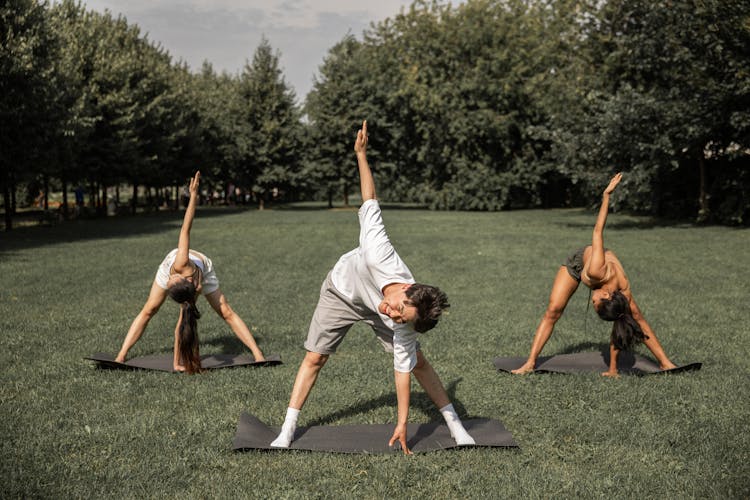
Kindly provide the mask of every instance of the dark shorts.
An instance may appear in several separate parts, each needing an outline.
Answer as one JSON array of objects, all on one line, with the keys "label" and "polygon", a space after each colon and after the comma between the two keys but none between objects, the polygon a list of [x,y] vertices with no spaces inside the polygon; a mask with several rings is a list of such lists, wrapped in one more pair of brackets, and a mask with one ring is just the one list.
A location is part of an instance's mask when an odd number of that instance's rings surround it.
[{"label": "dark shorts", "polygon": [[585,246],[576,250],[567,257],[566,261],[563,265],[565,266],[567,270],[569,275],[578,282],[582,281],[581,280],[581,274],[583,267],[583,256],[586,248]]}]

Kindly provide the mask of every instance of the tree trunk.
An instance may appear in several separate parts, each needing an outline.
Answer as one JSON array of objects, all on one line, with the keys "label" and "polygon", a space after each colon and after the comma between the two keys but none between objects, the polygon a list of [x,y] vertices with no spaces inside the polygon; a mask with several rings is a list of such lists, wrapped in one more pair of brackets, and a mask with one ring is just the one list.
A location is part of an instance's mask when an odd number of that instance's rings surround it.
[{"label": "tree trunk", "polygon": [[16,187],[14,179],[9,175],[9,181],[11,200],[11,208],[10,212],[12,216],[16,214],[17,205],[16,192]]},{"label": "tree trunk", "polygon": [[328,195],[328,208],[331,209],[333,208],[333,190],[329,188],[327,193]]},{"label": "tree trunk", "polygon": [[4,218],[5,220],[5,231],[12,231],[12,216],[10,188],[10,176],[6,174],[6,181],[4,184],[4,189],[3,193],[5,214]]},{"label": "tree trunk", "polygon": [[344,204],[347,208],[349,205],[349,185],[348,183],[344,185],[344,194],[343,192],[344,198]]},{"label": "tree trunk", "polygon": [[43,198],[43,208],[46,212],[49,208],[49,179],[47,174],[43,174],[43,191],[44,189]]},{"label": "tree trunk", "polygon": [[89,185],[89,204],[91,208],[91,212],[89,213],[96,213],[97,206],[96,203],[96,195],[97,195],[95,182],[91,181]]},{"label": "tree trunk", "polygon": [[108,190],[107,186],[103,185],[102,188],[102,208],[103,206],[102,212],[104,216],[108,216],[108,194],[107,190]]},{"label": "tree trunk", "polygon": [[67,186],[67,182],[64,175],[61,176],[62,190],[62,215],[64,220],[67,220],[69,215],[68,210]]},{"label": "tree trunk", "polygon": [[138,185],[135,183],[133,183],[133,195],[131,201],[131,210],[133,215],[137,214],[136,213],[136,209],[138,200]]},{"label": "tree trunk", "polygon": [[708,204],[708,197],[706,191],[706,179],[705,156],[702,151],[698,153],[698,160],[700,184],[699,189],[699,203],[698,222],[705,222],[709,219],[710,211]]},{"label": "tree trunk", "polygon": [[118,207],[120,203],[120,196],[119,185],[118,183],[115,187],[115,202]]}]

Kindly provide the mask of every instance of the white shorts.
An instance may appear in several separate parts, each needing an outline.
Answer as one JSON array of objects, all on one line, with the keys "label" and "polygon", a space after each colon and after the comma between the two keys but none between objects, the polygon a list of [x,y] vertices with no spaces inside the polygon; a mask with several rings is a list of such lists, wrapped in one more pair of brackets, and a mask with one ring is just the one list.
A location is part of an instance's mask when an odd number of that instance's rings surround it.
[{"label": "white shorts", "polygon": [[[216,275],[212,260],[203,254],[191,250],[190,255],[192,260],[197,258],[203,263],[202,278],[201,286],[202,284],[201,294],[205,296],[214,292],[219,289],[219,281]],[[167,255],[158,267],[155,278],[155,281],[158,286],[166,290],[170,275],[170,271],[174,263],[178,249],[172,249]]]}]

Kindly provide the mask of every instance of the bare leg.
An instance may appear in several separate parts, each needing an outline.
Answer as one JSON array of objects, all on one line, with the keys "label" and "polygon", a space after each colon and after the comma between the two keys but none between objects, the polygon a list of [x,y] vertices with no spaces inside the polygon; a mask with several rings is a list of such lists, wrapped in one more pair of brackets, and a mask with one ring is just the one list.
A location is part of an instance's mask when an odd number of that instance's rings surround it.
[{"label": "bare leg", "polygon": [[417,380],[438,409],[442,408],[450,403],[449,398],[437,374],[431,365],[419,350],[417,353],[417,363],[412,372]]},{"label": "bare leg", "polygon": [[644,333],[648,338],[644,340],[644,343],[656,358],[662,369],[664,370],[676,368],[676,366],[667,356],[652,329],[646,320],[631,294],[630,304],[632,316],[638,323]]},{"label": "bare leg", "polygon": [[458,445],[471,445],[475,444],[474,439],[468,434],[449,399],[447,394],[437,374],[431,365],[419,350],[417,353],[417,363],[412,372],[415,376],[422,387],[440,411],[444,418],[452,436]]},{"label": "bare leg", "polygon": [[117,362],[124,362],[128,352],[133,345],[139,340],[151,318],[157,313],[167,296],[167,291],[159,286],[154,282],[152,286],[146,303],[140,312],[133,321],[120,350],[116,358]]},{"label": "bare leg", "polygon": [[294,384],[286,417],[279,434],[269,446],[281,448],[288,448],[292,441],[296,427],[297,417],[318,377],[319,372],[325,364],[329,356],[308,351],[299,368]]},{"label": "bare leg", "polygon": [[225,320],[235,334],[251,351],[256,361],[262,361],[265,359],[262,351],[258,348],[257,344],[248,327],[239,315],[235,313],[228,303],[225,296],[219,288],[210,294],[206,295],[206,299],[219,316]]},{"label": "bare leg", "polygon": [[320,371],[327,361],[330,356],[308,351],[299,368],[295,381],[290,399],[289,407],[299,410],[301,410],[306,400],[316,381]]},{"label": "bare leg", "polygon": [[541,321],[537,328],[532,344],[530,353],[526,363],[516,370],[511,371],[515,374],[524,374],[533,371],[538,357],[553,331],[555,325],[561,316],[570,298],[577,289],[579,283],[569,275],[565,266],[561,266],[555,277],[549,299],[549,304]]}]

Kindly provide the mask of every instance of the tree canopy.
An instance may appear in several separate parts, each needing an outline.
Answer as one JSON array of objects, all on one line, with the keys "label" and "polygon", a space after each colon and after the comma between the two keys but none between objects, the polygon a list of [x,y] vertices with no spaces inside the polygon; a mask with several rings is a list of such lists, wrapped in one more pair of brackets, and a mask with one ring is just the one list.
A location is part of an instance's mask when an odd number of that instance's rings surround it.
[{"label": "tree canopy", "polygon": [[106,205],[109,186],[132,185],[131,208],[155,201],[138,199],[138,186],[175,203],[177,189],[196,168],[204,172],[205,185],[223,199],[234,186],[261,203],[273,199],[347,198],[357,179],[351,147],[358,126],[367,118],[371,134],[369,153],[381,196],[391,200],[418,202],[436,209],[486,210],[594,204],[607,178],[617,170],[627,174],[617,194],[617,206],[648,214],[730,224],[748,225],[750,169],[750,4],[743,0],[468,0],[456,6],[442,1],[416,0],[407,8],[358,35],[347,33],[328,51],[315,76],[313,89],[301,104],[284,78],[279,53],[264,38],[238,74],[217,73],[208,61],[193,70],[121,16],[90,11],[74,0],[49,3],[32,0],[11,0],[0,6],[0,165],[7,229],[19,186],[52,185],[65,194],[71,186],[86,185],[93,205]]}]

